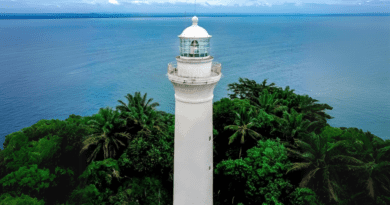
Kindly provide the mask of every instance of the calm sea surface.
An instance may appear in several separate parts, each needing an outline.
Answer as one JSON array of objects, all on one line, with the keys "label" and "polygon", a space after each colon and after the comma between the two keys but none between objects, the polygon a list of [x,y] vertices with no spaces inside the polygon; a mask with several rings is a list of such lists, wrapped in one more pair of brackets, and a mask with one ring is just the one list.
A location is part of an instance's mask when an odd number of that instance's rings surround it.
[{"label": "calm sea surface", "polygon": [[[0,114],[0,149],[7,135],[32,125],[42,119],[65,119],[72,114],[84,116],[96,114],[99,109],[108,106],[114,108],[119,104],[117,100],[127,102],[124,96],[139,91],[160,104],[158,109],[174,114],[175,99],[173,86],[166,76],[168,63],[174,61],[179,52],[179,35],[184,29],[192,24],[190,18],[130,18],[98,19],[56,19],[0,20]],[[215,61],[222,63],[223,76],[214,91],[214,102],[228,96],[227,85],[238,81],[239,77],[248,78],[261,83],[266,77],[280,87],[290,86],[298,94],[307,94],[322,103],[327,103],[334,108],[329,114],[335,118],[329,121],[330,125],[337,127],[356,127],[372,133],[383,139],[390,138],[390,17],[384,16],[320,17],[288,16],[277,17],[199,17],[199,25],[207,30],[211,36],[211,53]]]}]

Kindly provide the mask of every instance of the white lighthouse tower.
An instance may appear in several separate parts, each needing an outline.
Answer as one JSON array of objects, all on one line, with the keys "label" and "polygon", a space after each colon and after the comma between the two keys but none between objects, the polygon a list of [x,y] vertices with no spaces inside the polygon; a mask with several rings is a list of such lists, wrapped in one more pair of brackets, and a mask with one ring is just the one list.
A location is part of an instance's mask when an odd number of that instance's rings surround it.
[{"label": "white lighthouse tower", "polygon": [[213,107],[212,100],[214,96],[213,91],[221,76],[221,64],[213,62],[213,58],[210,54],[209,42],[211,37],[205,29],[197,25],[198,19],[195,15],[192,19],[193,25],[187,28],[178,36],[180,39],[180,56],[176,57],[177,65],[174,63],[168,63],[168,77],[175,89],[175,107],[174,160],[174,205],[213,205],[213,123],[212,119],[213,113]]}]

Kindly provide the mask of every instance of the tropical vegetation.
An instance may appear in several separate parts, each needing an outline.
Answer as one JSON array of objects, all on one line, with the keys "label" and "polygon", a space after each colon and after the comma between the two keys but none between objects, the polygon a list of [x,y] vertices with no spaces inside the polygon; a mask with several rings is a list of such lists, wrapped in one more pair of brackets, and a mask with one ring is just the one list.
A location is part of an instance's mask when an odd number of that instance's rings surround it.
[{"label": "tropical vegetation", "polygon": [[[327,121],[333,118],[325,112],[334,108],[326,104],[321,104],[307,95],[297,95],[288,86],[284,89],[278,87],[273,83],[267,85],[267,79],[260,84],[252,80],[239,78],[239,83],[228,84],[229,90],[234,93],[213,103],[214,183],[214,205],[232,204],[237,205],[283,205],[345,205],[349,204],[382,205],[390,204],[390,140],[384,140],[370,133],[357,128],[331,127]],[[105,204],[122,205],[158,205],[173,204],[173,166],[175,115],[155,109],[159,104],[148,98],[146,93],[142,96],[140,92],[125,95],[127,102],[118,100],[119,105],[114,109],[109,107],[103,108],[91,116],[70,115],[66,120],[41,120],[31,126],[7,135],[0,154],[0,205],[14,205],[21,204],[42,205],[46,204],[55,205]]]}]

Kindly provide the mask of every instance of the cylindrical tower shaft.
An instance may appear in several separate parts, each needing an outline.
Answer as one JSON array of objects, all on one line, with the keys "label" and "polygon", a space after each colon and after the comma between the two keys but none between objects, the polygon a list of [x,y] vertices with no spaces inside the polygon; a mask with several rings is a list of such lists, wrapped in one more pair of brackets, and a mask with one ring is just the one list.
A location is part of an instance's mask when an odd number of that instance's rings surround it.
[{"label": "cylindrical tower shaft", "polygon": [[[191,85],[191,86],[173,83],[175,88],[175,127],[174,162],[174,205],[213,205],[213,124],[212,120],[213,110],[213,106],[212,102],[213,96],[213,91],[216,83],[205,85]],[[188,93],[183,93],[183,89],[188,89]],[[191,90],[193,95],[191,96]]]}]

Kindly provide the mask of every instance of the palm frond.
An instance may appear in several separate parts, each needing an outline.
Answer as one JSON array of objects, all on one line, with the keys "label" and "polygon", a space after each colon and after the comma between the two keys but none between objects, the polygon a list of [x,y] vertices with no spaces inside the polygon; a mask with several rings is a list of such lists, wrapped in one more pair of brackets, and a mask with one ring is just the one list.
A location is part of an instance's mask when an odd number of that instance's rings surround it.
[{"label": "palm frond", "polygon": [[350,164],[352,162],[359,165],[364,165],[364,162],[353,157],[344,155],[338,155],[331,157],[330,161],[331,160],[332,161],[336,159],[340,159],[338,160],[346,162],[346,164]]},{"label": "palm frond", "polygon": [[304,178],[302,180],[299,186],[300,187],[302,188],[307,186],[307,185],[310,180],[320,168],[317,168],[312,170],[307,174],[306,174]]},{"label": "palm frond", "polygon": [[[328,176],[327,181],[328,189],[330,193],[332,198],[337,202],[338,202],[338,198],[333,188],[333,187],[334,186],[338,186],[336,183],[336,182],[330,180]],[[333,186],[331,185],[333,184]]]},{"label": "palm frond", "polygon": [[313,163],[310,162],[301,162],[297,163],[293,163],[293,166],[288,170],[287,170],[286,174],[291,171],[294,171],[302,169],[307,168]]},{"label": "palm frond", "polygon": [[295,145],[296,144],[306,152],[312,153],[313,154],[317,152],[313,149],[312,145],[302,140],[297,139],[293,140],[295,141]]},{"label": "palm frond", "polygon": [[252,130],[248,130],[249,136],[250,136],[255,140],[259,140],[256,138],[260,138],[258,137],[262,138],[263,136],[259,133],[256,132]]},{"label": "palm frond", "polygon": [[229,144],[231,144],[238,135],[239,133],[239,131],[236,131],[229,139]]},{"label": "palm frond", "polygon": [[367,184],[366,189],[368,190],[369,194],[370,197],[374,199],[375,199],[374,192],[374,190],[373,181],[371,177],[369,177],[366,184]]},{"label": "palm frond", "polygon": [[100,151],[102,146],[100,143],[98,146],[87,160],[87,162],[89,162],[93,159],[95,159],[97,155]]},{"label": "palm frond", "polygon": [[225,130],[229,129],[235,131],[239,129],[239,126],[237,125],[227,125],[229,126],[225,126],[224,129]]}]

